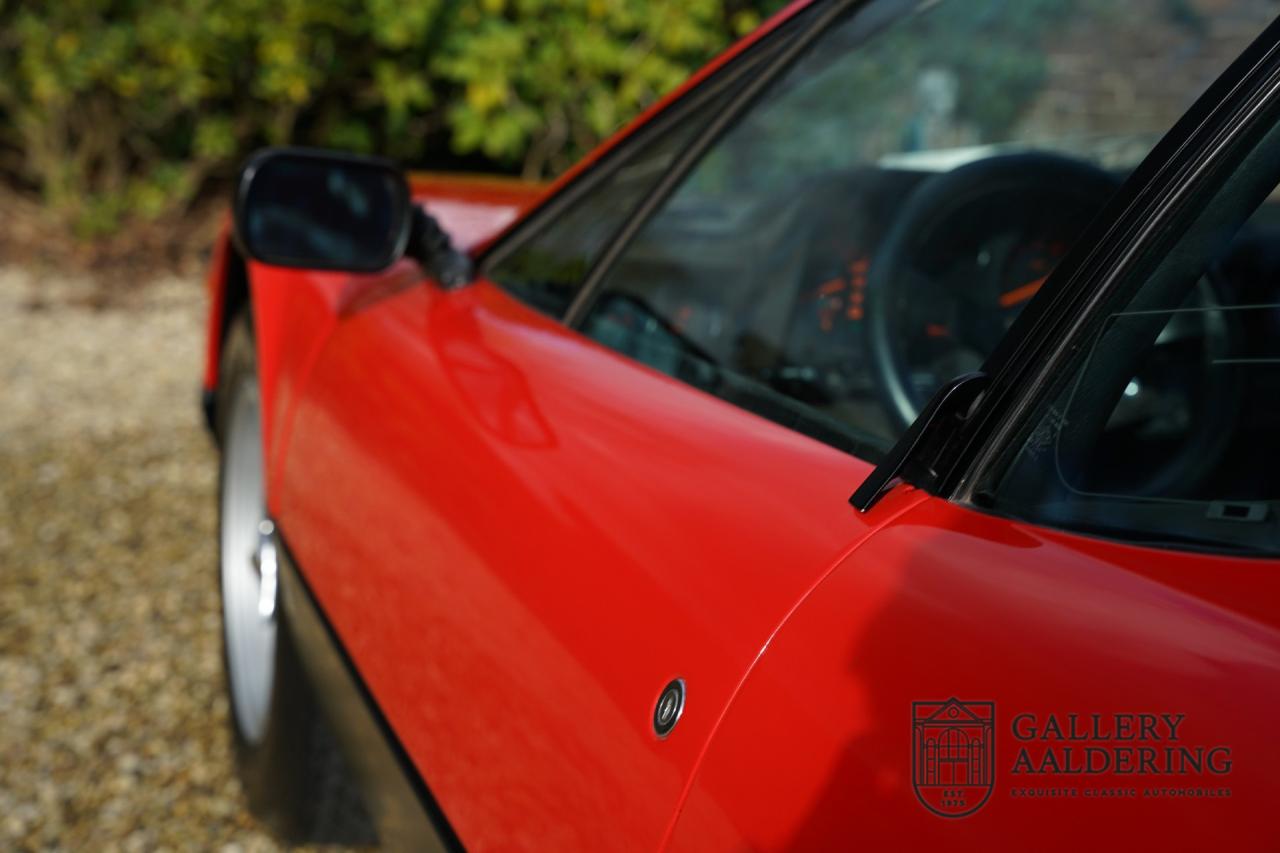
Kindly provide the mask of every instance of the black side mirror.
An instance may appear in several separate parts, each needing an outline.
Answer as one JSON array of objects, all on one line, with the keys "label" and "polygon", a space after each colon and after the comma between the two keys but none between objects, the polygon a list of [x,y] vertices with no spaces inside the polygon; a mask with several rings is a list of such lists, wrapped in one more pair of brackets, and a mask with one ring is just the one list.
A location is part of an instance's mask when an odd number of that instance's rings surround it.
[{"label": "black side mirror", "polygon": [[333,152],[294,148],[268,148],[254,155],[241,170],[234,206],[235,237],[242,251],[256,260],[278,266],[374,273],[388,267],[405,254],[413,228],[415,207],[411,203],[409,189],[403,172],[392,162],[381,159]]}]

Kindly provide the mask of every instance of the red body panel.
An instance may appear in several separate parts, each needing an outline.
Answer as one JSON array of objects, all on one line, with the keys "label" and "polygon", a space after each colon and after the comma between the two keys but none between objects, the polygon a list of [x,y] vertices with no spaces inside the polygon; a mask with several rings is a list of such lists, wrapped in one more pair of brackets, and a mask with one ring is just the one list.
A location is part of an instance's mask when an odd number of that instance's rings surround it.
[{"label": "red body panel", "polygon": [[[882,529],[816,588],[778,635],[750,675],[709,750],[674,834],[673,850],[866,848],[976,850],[1009,849],[1279,849],[1280,829],[1267,816],[1280,791],[1273,769],[1280,760],[1280,742],[1268,723],[1280,709],[1280,631],[1276,630],[1280,580],[1275,563],[1142,549],[1058,534],[972,512],[931,498]],[[1176,745],[1230,748],[1230,773],[1161,774],[1014,774],[1020,749],[1027,746],[1033,767],[1042,768],[1045,748],[1075,747],[1077,761],[1086,747],[1174,745],[1168,738],[1107,741],[1093,738],[1089,721],[1077,730],[1083,741],[1019,740],[1013,732],[1014,717],[1034,712],[1041,735],[1051,712],[1067,730],[1067,715],[1162,714],[1183,714]],[[917,802],[912,789],[912,702],[950,699],[995,702],[995,781],[988,803],[967,818],[939,818]],[[1230,790],[1229,797],[1152,797],[1147,792],[1164,787]],[[1135,796],[1086,796],[1105,789],[1133,789]],[[1048,796],[1051,789],[1075,789],[1078,793]],[[1031,732],[1024,717],[1018,733]]]},{"label": "red body panel", "polygon": [[[298,402],[272,509],[340,637],[460,836],[474,848],[654,848],[661,840],[703,748],[739,681],[794,603],[877,523],[920,497],[903,494],[872,521],[850,510],[845,498],[869,466],[609,353],[535,314],[486,283],[449,293],[427,286],[400,289],[379,281],[334,326]],[[652,733],[650,715],[661,687],[678,675],[689,683],[689,701],[677,731],[663,742]]]},{"label": "red body panel", "polygon": [[411,191],[414,197],[431,213],[450,236],[455,246],[464,251],[473,251],[500,233],[542,196],[546,188],[543,184],[489,176],[465,176],[428,173],[415,173],[410,176]]},{"label": "red body panel", "polygon": [[206,316],[205,360],[201,386],[204,391],[211,392],[216,389],[218,380],[218,368],[223,338],[222,334],[229,281],[229,266],[233,249],[230,238],[231,220],[228,215],[220,228],[212,247],[210,264],[205,283],[208,306]]}]

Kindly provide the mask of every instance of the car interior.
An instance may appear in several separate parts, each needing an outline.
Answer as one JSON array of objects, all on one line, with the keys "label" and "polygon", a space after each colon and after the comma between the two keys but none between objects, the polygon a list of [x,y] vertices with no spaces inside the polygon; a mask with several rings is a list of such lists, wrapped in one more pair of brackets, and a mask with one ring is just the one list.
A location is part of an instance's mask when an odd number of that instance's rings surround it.
[{"label": "car interior", "polygon": [[[978,368],[1115,191],[1220,68],[1209,43],[1174,21],[1153,20],[1146,10],[1066,2],[1053,31],[1028,47],[1025,32],[1005,32],[954,4],[896,4],[898,12],[840,25],[715,144],[607,270],[580,328],[606,346],[723,399],[874,462],[881,458],[944,382]],[[1277,469],[1273,438],[1280,415],[1280,373],[1274,370],[1280,309],[1280,204],[1270,181],[1244,227],[1233,228],[1172,303],[1144,313],[1116,312],[1091,358],[1101,364],[1124,347],[1127,374],[1108,377],[1105,392],[1081,396],[1059,413],[1053,436],[1072,433],[1086,407],[1099,422],[1088,441],[1063,448],[1052,470],[1063,493],[1193,502],[1199,515],[1274,519],[1274,511],[1236,503],[1268,500]],[[1076,67],[1112,70],[1117,59],[1097,36],[1103,28],[1154,44],[1173,84],[1153,77],[1119,99],[1113,92],[1091,89],[1087,73],[1056,76],[1053,61],[1021,77],[971,58],[970,40],[980,31],[990,54],[1030,64],[1062,41]],[[1007,97],[1001,114],[972,94]]]},{"label": "car interior", "polygon": [[[874,168],[821,177],[756,207],[670,208],[609,277],[586,332],[622,353],[761,414],[856,452],[886,450],[945,381],[978,368],[1123,177],[1053,153],[991,155],[943,173]],[[1123,383],[1087,464],[1075,463],[1061,482],[1073,490],[1192,499],[1265,499],[1276,466],[1258,466],[1259,459],[1275,460],[1272,437],[1280,423],[1280,372],[1268,367],[1280,357],[1280,201],[1266,202],[1202,275],[1177,308],[1112,318],[1142,357]]]}]

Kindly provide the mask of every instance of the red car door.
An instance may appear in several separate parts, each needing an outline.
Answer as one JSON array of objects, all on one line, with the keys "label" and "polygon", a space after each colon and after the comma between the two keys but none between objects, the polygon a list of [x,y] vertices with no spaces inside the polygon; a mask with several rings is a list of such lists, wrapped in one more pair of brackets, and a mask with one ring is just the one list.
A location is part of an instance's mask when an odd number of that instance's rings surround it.
[{"label": "red car door", "polygon": [[[375,698],[460,837],[478,847],[651,847],[659,844],[700,751],[739,681],[791,604],[872,527],[846,504],[848,487],[870,471],[867,464],[699,393],[582,340],[484,283],[449,293],[428,285],[405,289],[341,318],[317,359],[296,412],[280,485],[279,519],[297,562]],[[687,704],[678,725],[664,741],[654,734],[652,716],[661,690],[676,677],[687,684]]]}]

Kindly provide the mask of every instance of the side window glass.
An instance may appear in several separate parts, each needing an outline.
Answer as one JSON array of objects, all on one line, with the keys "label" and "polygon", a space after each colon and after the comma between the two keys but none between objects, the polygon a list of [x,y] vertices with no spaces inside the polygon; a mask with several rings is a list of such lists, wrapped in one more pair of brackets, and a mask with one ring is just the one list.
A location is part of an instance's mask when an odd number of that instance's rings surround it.
[{"label": "side window glass", "polygon": [[540,216],[529,235],[515,235],[518,245],[503,253],[485,274],[517,297],[553,317],[561,317],[572,302],[591,267],[610,240],[671,165],[672,161],[691,143],[758,68],[778,50],[786,39],[785,30],[734,63],[732,67],[699,85],[685,100],[639,131],[636,138],[624,140],[619,150],[606,155],[607,160],[596,167],[605,175],[562,208]]},{"label": "side window glass", "polygon": [[1049,525],[1141,543],[1271,555],[1280,554],[1280,443],[1280,252],[1280,191],[1280,131],[1276,131],[1204,208],[1177,244],[1162,250],[1152,275],[1100,318],[1075,366],[1063,375],[1029,423],[1024,439],[991,490],[982,495],[999,512]]},{"label": "side window glass", "polygon": [[896,440],[941,384],[979,367],[1087,223],[1186,108],[1270,20],[1267,5],[1245,0],[1114,3],[1100,0],[879,0],[832,27],[712,148],[611,268],[581,328],[597,340],[666,373],[785,425],[873,460]]},{"label": "side window glass", "polygon": [[652,139],[648,145],[627,154],[626,160],[567,209],[548,221],[546,227],[503,258],[487,273],[490,278],[533,307],[554,317],[562,316],[571,303],[591,265],[631,212],[666,170],[672,159],[696,134],[702,122],[687,121]]}]

